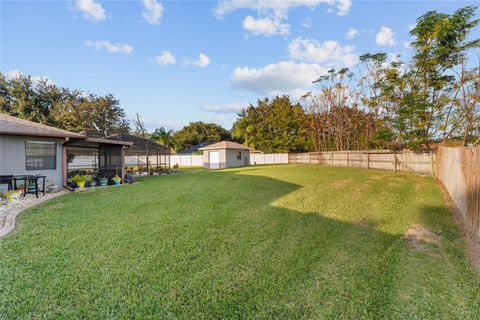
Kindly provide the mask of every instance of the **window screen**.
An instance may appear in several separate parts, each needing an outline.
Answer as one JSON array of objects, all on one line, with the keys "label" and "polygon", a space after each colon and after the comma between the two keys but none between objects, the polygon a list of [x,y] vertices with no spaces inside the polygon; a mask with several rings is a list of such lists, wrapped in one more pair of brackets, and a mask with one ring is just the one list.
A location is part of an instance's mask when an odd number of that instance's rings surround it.
[{"label": "window screen", "polygon": [[241,151],[238,151],[237,154],[236,158],[238,159],[236,160],[241,160]]},{"label": "window screen", "polygon": [[26,141],[25,147],[26,161],[26,170],[56,170],[56,142],[34,141]]}]

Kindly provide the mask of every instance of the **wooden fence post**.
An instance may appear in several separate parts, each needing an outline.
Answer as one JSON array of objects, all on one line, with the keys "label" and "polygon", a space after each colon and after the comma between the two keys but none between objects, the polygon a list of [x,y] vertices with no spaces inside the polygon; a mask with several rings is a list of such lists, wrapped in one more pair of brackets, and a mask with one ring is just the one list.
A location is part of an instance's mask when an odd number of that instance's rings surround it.
[{"label": "wooden fence post", "polygon": [[434,157],[434,153],[432,152],[430,152],[430,156],[431,168],[431,173],[432,177],[435,177],[435,168]]},{"label": "wooden fence post", "polygon": [[310,152],[309,155],[309,164],[312,165],[312,156]]},{"label": "wooden fence post", "polygon": [[394,160],[394,171],[396,174],[397,170],[397,159],[395,151],[393,154]]},{"label": "wooden fence post", "polygon": [[347,167],[349,167],[349,153],[347,150],[346,155]]},{"label": "wooden fence post", "polygon": [[334,163],[333,157],[334,153],[332,150],[331,155],[331,164],[333,167]]},{"label": "wooden fence post", "polygon": [[371,168],[370,167],[369,165],[370,159],[370,153],[367,152],[367,169]]}]

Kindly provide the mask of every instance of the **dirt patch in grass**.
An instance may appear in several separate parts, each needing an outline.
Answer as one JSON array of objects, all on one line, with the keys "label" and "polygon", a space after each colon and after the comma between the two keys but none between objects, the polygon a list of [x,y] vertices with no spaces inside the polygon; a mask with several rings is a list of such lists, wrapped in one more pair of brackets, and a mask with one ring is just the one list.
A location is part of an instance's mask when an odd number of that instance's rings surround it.
[{"label": "dirt patch in grass", "polygon": [[342,187],[347,185],[351,183],[352,181],[349,179],[340,179],[333,182],[334,186],[338,187]]},{"label": "dirt patch in grass", "polygon": [[475,233],[468,228],[466,222],[464,218],[459,211],[442,182],[437,179],[435,179],[441,190],[448,207],[452,213],[455,221],[462,231],[464,240],[466,245],[466,251],[472,264],[476,270],[480,272],[480,240],[476,237]]},{"label": "dirt patch in grass", "polygon": [[420,225],[413,225],[405,231],[405,235],[411,245],[416,249],[423,252],[432,253],[431,249],[433,245],[434,246],[439,245],[441,241],[441,237],[428,229]]}]

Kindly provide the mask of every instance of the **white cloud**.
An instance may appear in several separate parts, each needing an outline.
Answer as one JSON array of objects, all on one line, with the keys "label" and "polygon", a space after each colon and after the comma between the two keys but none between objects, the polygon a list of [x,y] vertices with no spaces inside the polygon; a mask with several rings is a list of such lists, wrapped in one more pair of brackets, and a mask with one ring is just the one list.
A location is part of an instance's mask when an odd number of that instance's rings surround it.
[{"label": "white cloud", "polygon": [[203,53],[200,53],[197,60],[191,61],[190,59],[186,59],[185,58],[184,63],[188,65],[193,65],[198,67],[203,68],[207,67],[210,63],[210,60],[208,56]]},{"label": "white cloud", "polygon": [[247,103],[236,102],[232,103],[222,104],[213,105],[209,104],[205,105],[202,106],[202,109],[209,112],[222,113],[235,113],[235,114],[239,112],[243,109],[247,107],[249,104]]},{"label": "white cloud", "polygon": [[149,23],[153,25],[157,25],[160,24],[160,20],[162,16],[164,9],[164,8],[161,3],[156,1],[157,0],[142,0],[144,9],[142,12],[142,15],[145,20]]},{"label": "white cloud", "polygon": [[359,31],[358,30],[353,28],[349,28],[346,34],[346,38],[348,39],[352,39],[359,35]]},{"label": "white cloud", "polygon": [[230,13],[240,9],[250,9],[255,10],[260,14],[273,14],[276,16],[281,16],[285,17],[290,9],[297,7],[304,6],[314,9],[316,7],[321,4],[325,4],[337,7],[337,15],[346,15],[350,9],[352,4],[352,0],[283,0],[279,1],[271,0],[220,0],[217,6],[214,10],[215,15],[220,18]]},{"label": "white cloud", "polygon": [[358,57],[354,52],[354,46],[342,46],[336,41],[326,41],[322,43],[312,39],[296,38],[290,42],[288,49],[290,57],[300,60],[316,63],[320,63],[328,67],[350,67],[354,65],[358,62]]},{"label": "white cloud", "polygon": [[[325,4],[337,7],[337,15],[346,15],[350,9],[351,5],[351,0],[220,0],[214,10],[216,18],[222,18],[226,15],[240,9],[249,9],[257,12],[258,17],[254,18],[250,16],[246,17],[243,22],[243,27],[254,34],[259,35],[281,35],[288,34],[289,30],[289,25],[284,21],[288,19],[288,13],[290,9],[298,7],[305,6],[314,9],[320,4]],[[311,25],[311,21],[305,25]]]},{"label": "white cloud", "polygon": [[411,43],[407,41],[404,41],[403,44],[404,47],[408,49],[409,48],[411,47]]},{"label": "white cloud", "polygon": [[174,64],[176,63],[176,59],[174,55],[169,51],[162,51],[162,54],[159,56],[155,57],[155,59],[154,59],[157,64],[163,65]]},{"label": "white cloud", "polygon": [[310,29],[311,28],[313,24],[312,25],[312,20],[309,18],[305,18],[303,22],[302,21],[302,26],[307,29]]},{"label": "white cloud", "polygon": [[231,75],[231,83],[234,88],[239,88],[265,95],[285,94],[289,94],[293,97],[298,97],[305,93],[308,88],[312,86],[312,81],[316,80],[321,75],[325,75],[328,69],[316,64],[299,63],[292,61],[284,61],[273,64],[269,64],[261,68],[237,67]]},{"label": "white cloud", "polygon": [[289,25],[281,22],[283,21],[279,18],[268,18],[270,17],[260,18],[256,19],[251,16],[247,16],[243,22],[243,28],[254,35],[264,35],[268,36],[275,35],[284,35],[289,33]]},{"label": "white cloud", "polygon": [[83,17],[88,20],[95,22],[100,21],[102,21],[106,19],[106,12],[102,5],[98,3],[93,0],[76,0],[74,4],[74,9],[83,13]]},{"label": "white cloud", "polygon": [[383,26],[382,26],[376,36],[376,43],[379,45],[394,45],[396,44],[395,37],[395,33],[391,30],[393,29]]},{"label": "white cloud", "polygon": [[[26,75],[18,70],[12,70],[4,72],[3,73],[6,79],[11,80],[20,78],[22,76],[26,76]],[[30,77],[34,84],[36,84],[41,81],[43,80],[47,82],[47,84],[52,85],[56,83],[47,76],[30,76]]]},{"label": "white cloud", "polygon": [[88,47],[94,48],[96,50],[106,49],[108,53],[124,53],[128,54],[132,52],[133,51],[133,47],[129,45],[125,44],[112,44],[111,42],[107,41],[91,41],[89,40],[84,43]]}]

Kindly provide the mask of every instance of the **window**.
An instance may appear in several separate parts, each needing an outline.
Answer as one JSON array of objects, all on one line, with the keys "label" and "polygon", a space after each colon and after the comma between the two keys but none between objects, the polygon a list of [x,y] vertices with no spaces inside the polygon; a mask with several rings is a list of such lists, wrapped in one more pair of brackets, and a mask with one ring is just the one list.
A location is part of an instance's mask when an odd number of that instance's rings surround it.
[{"label": "window", "polygon": [[238,151],[237,156],[236,155],[237,160],[241,160],[241,151]]},{"label": "window", "polygon": [[25,147],[26,161],[26,170],[56,170],[56,142],[36,141],[26,141]]}]

